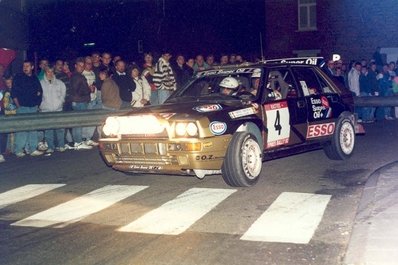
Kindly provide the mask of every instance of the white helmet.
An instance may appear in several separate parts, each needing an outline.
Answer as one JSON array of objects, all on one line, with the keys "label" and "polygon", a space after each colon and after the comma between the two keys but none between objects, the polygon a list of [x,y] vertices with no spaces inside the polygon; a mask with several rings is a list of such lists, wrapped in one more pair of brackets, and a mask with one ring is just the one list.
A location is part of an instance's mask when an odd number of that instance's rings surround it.
[{"label": "white helmet", "polygon": [[251,78],[260,78],[261,76],[261,70],[262,69],[258,68],[253,70]]},{"label": "white helmet", "polygon": [[220,82],[219,86],[225,88],[232,89],[230,90],[235,90],[239,87],[239,83],[235,78],[231,77],[226,77]]}]

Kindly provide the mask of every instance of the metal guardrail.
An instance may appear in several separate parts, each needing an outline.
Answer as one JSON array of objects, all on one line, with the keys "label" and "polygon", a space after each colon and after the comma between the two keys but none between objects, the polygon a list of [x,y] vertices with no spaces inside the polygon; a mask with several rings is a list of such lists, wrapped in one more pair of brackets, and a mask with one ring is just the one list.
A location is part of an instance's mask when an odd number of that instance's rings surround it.
[{"label": "metal guardrail", "polygon": [[379,96],[371,96],[367,97],[354,97],[354,105],[357,107],[389,107],[398,106],[398,96],[387,96],[383,97]]},{"label": "metal guardrail", "polygon": [[[4,133],[24,131],[64,128],[98,126],[110,115],[126,113],[130,110],[109,111],[100,109],[102,110],[89,110],[81,111],[59,112],[35,113],[5,116],[0,116],[0,133]],[[398,106],[398,96],[390,96],[386,97],[354,97],[354,103],[356,107],[387,107]]]},{"label": "metal guardrail", "polygon": [[110,111],[101,109],[99,110],[89,110],[79,111],[57,112],[33,113],[14,115],[0,116],[0,133],[5,133],[14,132],[35,130],[54,129],[61,128],[84,127],[100,125],[107,117],[116,114],[126,113],[130,110]]}]

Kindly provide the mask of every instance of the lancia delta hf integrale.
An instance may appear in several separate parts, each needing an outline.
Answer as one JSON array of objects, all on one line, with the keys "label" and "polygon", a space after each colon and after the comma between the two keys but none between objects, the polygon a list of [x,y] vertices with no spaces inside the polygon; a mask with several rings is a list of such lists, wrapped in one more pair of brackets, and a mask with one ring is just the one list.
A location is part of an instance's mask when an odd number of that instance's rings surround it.
[{"label": "lancia delta hf integrale", "polygon": [[221,174],[227,184],[233,186],[251,186],[257,182],[261,173],[263,161],[322,147],[329,159],[344,160],[351,156],[354,149],[357,124],[353,111],[353,98],[351,93],[328,77],[318,66],[322,59],[316,57],[270,60],[258,63],[227,67],[199,72],[185,87],[175,92],[164,104],[139,108],[122,115],[108,117],[104,125],[100,143],[100,151],[106,163],[114,169],[124,172],[195,175],[200,178],[212,174]]}]

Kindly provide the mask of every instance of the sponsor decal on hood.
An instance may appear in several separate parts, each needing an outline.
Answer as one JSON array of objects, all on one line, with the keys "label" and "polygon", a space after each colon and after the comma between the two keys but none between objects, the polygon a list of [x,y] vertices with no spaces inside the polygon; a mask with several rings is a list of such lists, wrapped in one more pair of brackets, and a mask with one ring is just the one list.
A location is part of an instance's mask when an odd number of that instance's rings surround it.
[{"label": "sponsor decal on hood", "polygon": [[221,135],[225,133],[227,129],[227,124],[223,122],[218,121],[214,121],[209,124],[209,128],[212,134],[217,135]]},{"label": "sponsor decal on hood", "polygon": [[193,110],[194,110],[201,113],[210,112],[218,111],[223,109],[221,105],[219,104],[206,104],[208,105],[203,105],[194,107]]}]

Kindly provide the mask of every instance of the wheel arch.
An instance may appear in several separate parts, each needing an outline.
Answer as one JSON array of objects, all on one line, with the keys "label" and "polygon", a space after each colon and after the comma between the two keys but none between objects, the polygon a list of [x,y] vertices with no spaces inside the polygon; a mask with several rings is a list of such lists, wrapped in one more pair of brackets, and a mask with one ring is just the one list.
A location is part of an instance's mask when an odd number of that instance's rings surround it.
[{"label": "wheel arch", "polygon": [[256,123],[247,121],[249,122],[242,123],[237,129],[236,132],[249,132],[253,134],[257,139],[262,151],[264,151],[264,144],[262,135],[261,131],[259,127]]}]

